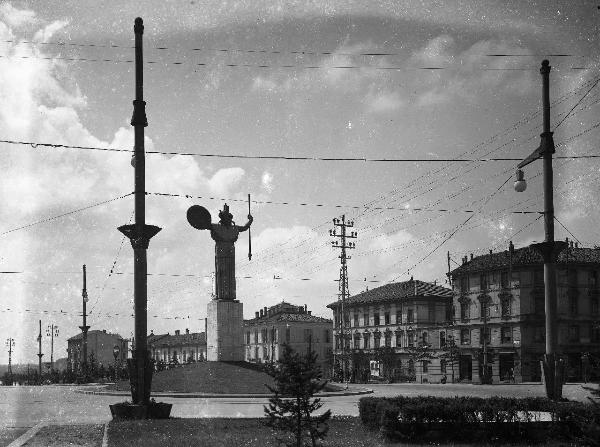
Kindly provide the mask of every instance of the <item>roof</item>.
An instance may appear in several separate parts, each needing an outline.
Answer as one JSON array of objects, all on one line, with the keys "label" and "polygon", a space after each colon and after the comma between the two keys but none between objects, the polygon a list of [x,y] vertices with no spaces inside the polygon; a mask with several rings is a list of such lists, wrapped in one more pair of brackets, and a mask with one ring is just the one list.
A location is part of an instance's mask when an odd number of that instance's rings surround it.
[{"label": "roof", "polygon": [[[116,337],[120,339],[124,338],[120,335],[107,332],[104,330],[92,330],[87,332],[87,336],[89,337],[92,335],[97,334],[101,334],[109,336]],[[68,341],[82,339],[83,337],[83,333],[79,333],[69,338]]]},{"label": "roof", "polygon": [[331,324],[333,320],[313,315],[306,313],[292,313],[282,312],[284,313],[279,313],[257,319],[255,318],[249,320],[245,320],[245,322],[250,323],[262,323],[285,322],[295,322],[318,323],[324,323]]},{"label": "roof", "polygon": [[[390,302],[413,297],[431,297],[452,298],[452,292],[450,289],[434,284],[418,280],[412,279],[408,281],[397,283],[390,283],[352,296],[345,300],[345,305],[355,305]],[[339,301],[337,301],[326,306],[333,309],[338,306]]]},{"label": "roof", "polygon": [[[450,272],[451,276],[455,277],[466,273],[479,272],[508,268],[511,263],[510,251],[506,251],[482,255],[473,258]],[[558,260],[557,264],[565,266],[569,264],[590,264],[600,268],[600,249],[596,248],[582,248],[568,247],[559,254]],[[543,266],[543,258],[532,245],[514,250],[512,256],[512,267],[531,266]]]},{"label": "roof", "polygon": [[152,334],[147,337],[147,341],[148,345],[153,345],[157,347],[191,345],[206,345],[206,332],[200,332],[198,333],[186,333],[177,335],[165,334]]}]

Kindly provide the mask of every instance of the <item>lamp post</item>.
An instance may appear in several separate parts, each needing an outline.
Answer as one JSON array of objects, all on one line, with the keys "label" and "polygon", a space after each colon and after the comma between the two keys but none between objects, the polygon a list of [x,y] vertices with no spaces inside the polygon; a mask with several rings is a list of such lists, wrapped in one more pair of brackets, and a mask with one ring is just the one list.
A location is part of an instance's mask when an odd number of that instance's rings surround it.
[{"label": "lamp post", "polygon": [[117,359],[120,353],[120,347],[117,345],[116,344],[113,348],[114,366],[114,377],[116,383],[117,377]]},{"label": "lamp post", "polygon": [[549,76],[551,68],[548,60],[543,60],[540,71],[543,83],[542,97],[543,101],[543,131],[541,138],[540,146],[518,165],[517,176],[514,187],[517,192],[522,192],[527,188],[522,168],[539,158],[543,158],[544,214],[545,241],[531,246],[542,255],[544,263],[545,314],[546,337],[545,354],[542,364],[547,397],[553,400],[559,400],[562,396],[562,388],[564,364],[557,356],[558,335],[557,320],[557,306],[556,273],[555,265],[559,254],[566,246],[566,242],[554,240],[554,216],[552,155],[555,151],[552,133],[550,127]]},{"label": "lamp post", "polygon": [[39,334],[37,338],[38,344],[38,375],[39,375],[38,379],[41,384],[42,376],[42,355],[43,357],[42,350],[42,339],[41,324],[41,320],[39,320]]},{"label": "lamp post", "polygon": [[8,371],[7,371],[11,382],[12,384],[12,354],[13,348],[15,345],[15,340],[11,337],[7,339],[6,340],[5,344],[8,349],[9,355]]},{"label": "lamp post", "polygon": [[51,351],[50,366],[50,370],[53,371],[53,343],[54,337],[58,337],[59,333],[59,327],[53,324],[49,324],[47,327],[46,334],[47,336],[51,337]]}]

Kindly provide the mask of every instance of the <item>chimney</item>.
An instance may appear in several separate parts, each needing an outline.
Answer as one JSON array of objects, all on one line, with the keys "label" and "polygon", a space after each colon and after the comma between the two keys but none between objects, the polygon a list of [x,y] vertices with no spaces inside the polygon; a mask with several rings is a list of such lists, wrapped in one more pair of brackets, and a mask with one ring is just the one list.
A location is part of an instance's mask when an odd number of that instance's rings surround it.
[{"label": "chimney", "polygon": [[263,314],[266,318],[267,314],[267,310],[268,310],[266,306],[262,309],[264,309],[264,314]]},{"label": "chimney", "polygon": [[175,334],[176,336],[180,335],[180,330],[175,330]]},{"label": "chimney", "polygon": [[260,309],[260,316],[262,319],[263,315],[263,309]]},{"label": "chimney", "polygon": [[514,253],[514,246],[512,241],[509,241],[509,251],[511,254]]},{"label": "chimney", "polygon": [[207,318],[204,319],[205,325],[205,335],[207,332]]},{"label": "chimney", "polygon": [[255,319],[258,319],[259,317],[259,313],[257,310],[255,313]]},{"label": "chimney", "polygon": [[189,330],[190,329],[186,328],[186,334],[189,334]]},{"label": "chimney", "polygon": [[307,313],[309,316],[312,315],[312,311],[307,311]]},{"label": "chimney", "polygon": [[473,253],[471,253],[470,255],[470,259],[472,262],[473,258]]},{"label": "chimney", "polygon": [[578,248],[578,242],[575,242],[575,248]]},{"label": "chimney", "polygon": [[307,306],[308,305],[304,304],[304,313],[307,313]]},{"label": "chimney", "polygon": [[493,253],[491,248],[490,250],[489,248],[489,254],[491,255]]}]

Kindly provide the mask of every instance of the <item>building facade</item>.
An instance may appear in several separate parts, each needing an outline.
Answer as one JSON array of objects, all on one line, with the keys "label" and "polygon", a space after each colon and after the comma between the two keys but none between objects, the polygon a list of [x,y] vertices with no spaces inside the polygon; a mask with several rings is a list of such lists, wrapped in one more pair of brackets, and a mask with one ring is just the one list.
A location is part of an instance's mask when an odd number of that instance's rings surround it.
[{"label": "building facade", "polygon": [[[123,338],[118,334],[107,333],[106,330],[92,330],[87,332],[87,360],[89,363],[92,359],[100,365],[107,367],[116,363],[120,365],[125,363],[128,355],[128,340]],[[83,334],[80,333],[68,339],[67,354],[68,352],[67,363],[68,367],[76,371],[81,365],[83,354]],[[114,355],[116,346],[119,352],[116,359]]]},{"label": "building facade", "polygon": [[[462,265],[449,273],[453,286],[453,320],[452,333],[460,352],[456,372],[460,380],[478,382],[485,380],[486,367],[492,382],[509,381],[541,381],[540,362],[545,351],[545,304],[543,259],[531,246],[515,249],[511,242],[507,251],[463,259]],[[560,253],[556,267],[558,334],[558,353],[566,363],[567,380],[581,380],[583,375],[588,373],[590,359],[600,359],[599,299],[600,249],[581,248],[572,243]]]},{"label": "building facade", "polygon": [[334,312],[334,354],[336,358],[336,375],[346,368],[346,380],[363,382],[374,376],[382,376],[389,380],[416,380],[420,382],[441,382],[446,372],[444,359],[434,353],[439,353],[446,348],[446,326],[449,320],[453,293],[450,289],[411,278],[410,281],[389,284],[352,296],[344,301],[344,325],[341,316],[341,302],[337,301],[328,305]]},{"label": "building facade", "polygon": [[148,348],[151,354],[151,358],[157,362],[162,362],[166,364],[196,362],[206,360],[206,332],[190,333],[189,329],[185,329],[185,333],[181,333],[180,330],[176,330],[174,335],[168,334],[161,334],[155,335],[152,331],[147,340]]},{"label": "building facade", "polygon": [[317,353],[317,362],[321,367],[325,376],[329,370],[328,364],[331,358],[332,338],[332,320],[312,315],[306,306],[297,306],[286,302],[282,302],[269,308],[265,307],[259,311],[255,312],[255,318],[244,321],[244,338],[245,360],[249,362],[260,363],[277,362],[283,353],[283,344],[287,344],[297,352],[305,352],[310,349]]}]

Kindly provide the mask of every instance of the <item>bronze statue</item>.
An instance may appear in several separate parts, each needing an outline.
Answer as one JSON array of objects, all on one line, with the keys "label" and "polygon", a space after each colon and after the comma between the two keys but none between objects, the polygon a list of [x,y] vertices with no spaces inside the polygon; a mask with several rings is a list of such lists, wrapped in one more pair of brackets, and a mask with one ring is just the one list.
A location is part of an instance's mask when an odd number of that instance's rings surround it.
[{"label": "bronze statue", "polygon": [[189,208],[187,212],[188,221],[195,229],[209,229],[213,240],[215,241],[215,267],[216,299],[221,300],[236,300],[235,263],[235,243],[238,239],[239,233],[249,229],[253,221],[252,215],[248,213],[248,222],[243,226],[234,225],[232,214],[229,212],[229,208],[226,203],[223,208],[219,213],[220,222],[216,224],[211,223],[211,217],[209,212],[203,207],[196,205]]}]

